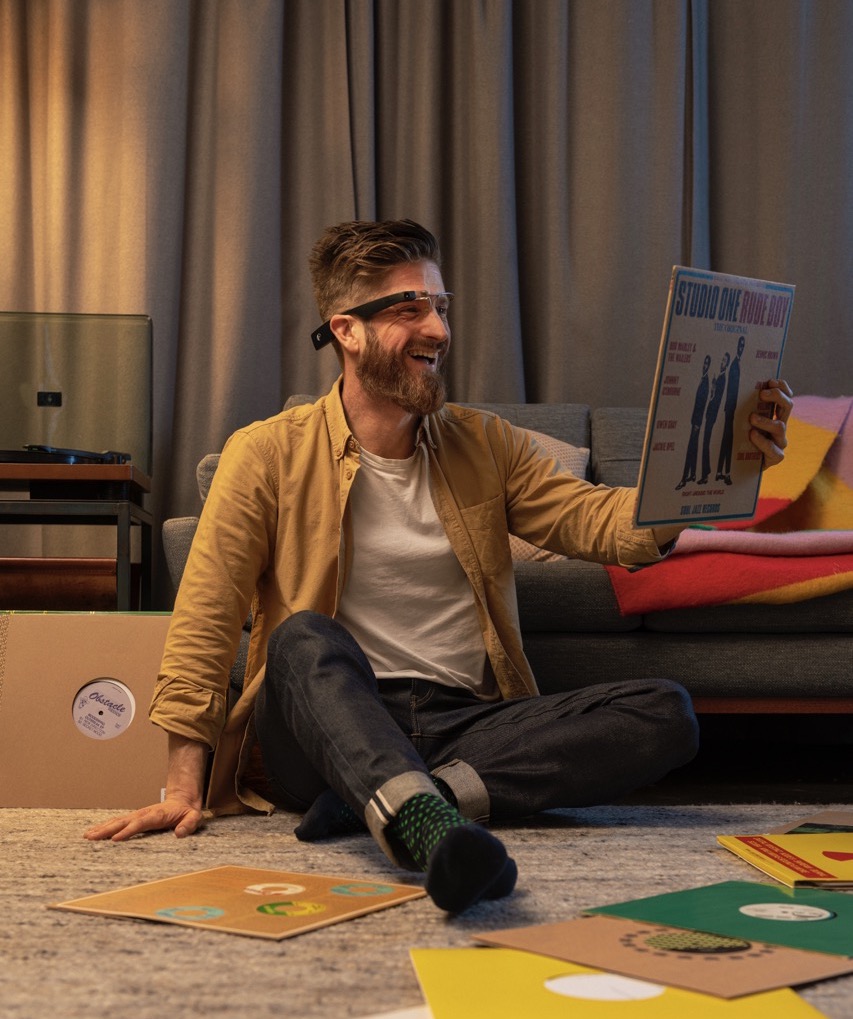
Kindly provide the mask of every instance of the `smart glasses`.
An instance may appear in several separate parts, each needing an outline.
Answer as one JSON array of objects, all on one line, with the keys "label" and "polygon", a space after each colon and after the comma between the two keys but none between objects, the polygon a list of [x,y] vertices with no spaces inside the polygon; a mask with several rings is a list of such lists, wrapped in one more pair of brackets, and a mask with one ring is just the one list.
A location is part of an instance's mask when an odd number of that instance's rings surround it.
[{"label": "smart glasses", "polygon": [[[354,315],[367,320],[384,310],[393,306],[410,302],[417,317],[427,314],[428,310],[434,310],[443,320],[446,316],[453,294],[449,292],[441,292],[433,294],[423,291],[413,291],[409,290],[388,295],[349,309],[339,314]],[[314,347],[317,351],[330,342],[335,337],[328,321],[312,332],[311,337]]]}]

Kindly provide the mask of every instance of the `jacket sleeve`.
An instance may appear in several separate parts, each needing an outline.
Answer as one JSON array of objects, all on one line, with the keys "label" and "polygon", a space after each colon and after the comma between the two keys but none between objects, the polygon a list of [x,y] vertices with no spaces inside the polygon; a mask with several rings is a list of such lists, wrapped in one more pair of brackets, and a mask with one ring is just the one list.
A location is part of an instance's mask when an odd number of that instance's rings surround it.
[{"label": "jacket sleeve", "polygon": [[248,431],[235,432],[224,448],[201,517],[180,585],[150,711],[151,720],[168,731],[215,746],[226,717],[229,674],[235,658],[243,623],[249,612],[258,580],[272,559],[277,515],[277,504],[272,458],[265,457]]},{"label": "jacket sleeve", "polygon": [[637,529],[632,525],[637,489],[595,485],[564,470],[539,445],[529,432],[504,423],[507,478],[507,513],[510,532],[537,546],[559,554],[595,562],[633,567],[655,562],[662,558],[651,529]]}]

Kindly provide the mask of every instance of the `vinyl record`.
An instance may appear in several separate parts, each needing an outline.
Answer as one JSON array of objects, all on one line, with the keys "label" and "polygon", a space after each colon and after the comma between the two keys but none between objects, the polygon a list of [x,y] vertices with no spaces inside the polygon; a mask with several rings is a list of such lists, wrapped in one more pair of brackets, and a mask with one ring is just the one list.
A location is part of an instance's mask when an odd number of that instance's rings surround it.
[{"label": "vinyl record", "polygon": [[108,740],[119,736],[127,730],[133,722],[136,711],[135,697],[129,687],[115,679],[107,677],[99,677],[81,687],[74,697],[72,712],[73,723],[79,732],[85,736],[97,740]]}]

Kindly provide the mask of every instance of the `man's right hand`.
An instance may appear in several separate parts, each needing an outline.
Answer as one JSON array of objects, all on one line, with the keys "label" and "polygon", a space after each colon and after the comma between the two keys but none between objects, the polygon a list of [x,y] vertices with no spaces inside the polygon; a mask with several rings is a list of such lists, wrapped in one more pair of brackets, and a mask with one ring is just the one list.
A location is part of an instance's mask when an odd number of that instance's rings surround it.
[{"label": "man's right hand", "polygon": [[180,838],[188,836],[197,830],[203,819],[202,811],[204,783],[209,747],[205,744],[170,732],[168,773],[164,800],[160,803],[145,807],[95,826],[84,833],[85,838],[92,841],[111,840],[115,842],[125,841],[138,834],[155,831],[174,830],[176,836]]},{"label": "man's right hand", "polygon": [[147,832],[173,829],[176,836],[180,838],[188,836],[197,830],[203,819],[202,811],[197,807],[175,797],[166,798],[163,802],[143,808],[95,826],[84,833],[85,838],[92,841],[111,840],[115,842],[125,841],[136,835]]}]

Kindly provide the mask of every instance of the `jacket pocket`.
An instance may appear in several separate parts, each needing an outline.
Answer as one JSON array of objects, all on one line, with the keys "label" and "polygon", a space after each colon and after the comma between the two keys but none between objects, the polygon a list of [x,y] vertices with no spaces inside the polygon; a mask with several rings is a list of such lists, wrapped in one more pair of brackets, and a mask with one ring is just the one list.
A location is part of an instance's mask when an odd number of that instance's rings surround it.
[{"label": "jacket pocket", "polygon": [[507,527],[506,510],[504,496],[500,495],[490,500],[473,506],[459,509],[461,516],[472,541],[476,555],[484,574],[494,575],[511,566],[511,558]]}]

